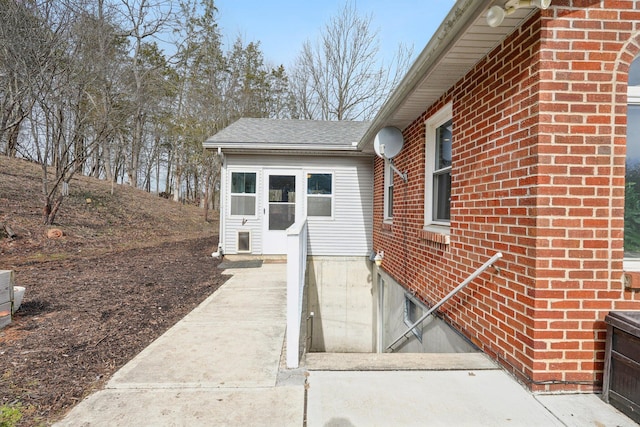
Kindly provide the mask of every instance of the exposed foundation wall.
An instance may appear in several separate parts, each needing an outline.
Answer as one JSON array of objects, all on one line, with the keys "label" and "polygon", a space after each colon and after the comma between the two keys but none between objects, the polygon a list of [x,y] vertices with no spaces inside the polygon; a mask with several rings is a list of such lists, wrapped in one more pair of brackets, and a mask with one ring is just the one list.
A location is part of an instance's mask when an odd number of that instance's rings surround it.
[{"label": "exposed foundation wall", "polygon": [[[382,345],[377,350],[384,353],[386,347],[406,332],[409,327],[405,321],[405,300],[407,296],[412,299],[416,308],[414,321],[420,318],[428,309],[419,299],[418,295],[413,295],[404,288],[383,271],[378,269],[377,280],[378,294],[381,298],[379,303],[378,328],[382,331],[378,338]],[[394,352],[399,353],[461,353],[476,352],[480,350],[468,341],[438,317],[431,316],[423,322],[421,327],[415,329],[416,333],[410,333],[408,339],[400,341],[394,348]],[[410,326],[414,322],[409,322]]]},{"label": "exposed foundation wall", "polygon": [[373,293],[372,274],[372,262],[366,257],[347,257],[309,256],[307,268],[307,314],[314,312],[313,321],[308,321],[307,351],[324,352],[375,352],[374,324],[375,320],[375,297]]}]

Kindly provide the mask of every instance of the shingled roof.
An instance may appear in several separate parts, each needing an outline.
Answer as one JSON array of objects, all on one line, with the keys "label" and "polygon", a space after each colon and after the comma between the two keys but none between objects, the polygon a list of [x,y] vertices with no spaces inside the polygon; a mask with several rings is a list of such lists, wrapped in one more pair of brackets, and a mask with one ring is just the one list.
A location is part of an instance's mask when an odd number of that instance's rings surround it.
[{"label": "shingled roof", "polygon": [[210,149],[220,148],[228,152],[233,151],[245,151],[266,150],[325,151],[356,152],[358,143],[370,125],[370,122],[338,121],[287,120],[252,118],[241,118],[205,141],[203,147]]}]

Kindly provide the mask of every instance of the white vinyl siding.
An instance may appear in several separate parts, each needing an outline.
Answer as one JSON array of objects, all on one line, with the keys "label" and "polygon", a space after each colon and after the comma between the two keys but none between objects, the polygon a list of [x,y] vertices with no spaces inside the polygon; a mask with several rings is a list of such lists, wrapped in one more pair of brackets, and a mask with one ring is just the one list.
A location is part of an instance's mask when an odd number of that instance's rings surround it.
[{"label": "white vinyl siding", "polygon": [[309,255],[368,255],[372,247],[373,175],[373,159],[367,159],[355,165],[356,159],[344,159],[352,164],[338,168],[334,165],[334,179],[335,185],[333,221],[327,221],[320,218],[308,217],[309,231]]},{"label": "white vinyl siding", "polygon": [[[231,216],[226,212],[222,237],[225,253],[231,254],[236,253],[237,231],[242,230],[250,231],[252,254],[262,254],[262,225],[264,208],[262,171],[268,169],[303,171],[305,178],[307,173],[333,173],[332,192],[333,217],[308,217],[308,255],[361,256],[368,256],[372,246],[373,176],[373,157],[334,157],[243,155],[235,155],[227,154],[225,160],[225,171],[228,183],[231,179],[231,172],[257,171],[257,185],[256,217],[246,218]],[[230,203],[229,196],[229,185],[223,189],[226,206]],[[301,203],[306,203],[306,197],[301,197]],[[307,212],[306,204],[301,211]]]}]

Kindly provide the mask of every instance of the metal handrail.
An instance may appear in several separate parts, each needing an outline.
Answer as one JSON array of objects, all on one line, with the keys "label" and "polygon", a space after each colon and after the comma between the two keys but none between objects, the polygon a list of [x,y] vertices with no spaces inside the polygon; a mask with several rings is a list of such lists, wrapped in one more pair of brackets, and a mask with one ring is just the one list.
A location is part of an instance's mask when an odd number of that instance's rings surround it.
[{"label": "metal handrail", "polygon": [[459,285],[435,305],[428,310],[424,315],[413,324],[401,335],[389,345],[386,348],[386,352],[392,352],[396,349],[393,348],[397,343],[403,339],[407,339],[409,334],[429,316],[433,313],[446,302],[457,293],[468,285],[473,280],[503,256],[501,252],[498,252],[480,267]]}]

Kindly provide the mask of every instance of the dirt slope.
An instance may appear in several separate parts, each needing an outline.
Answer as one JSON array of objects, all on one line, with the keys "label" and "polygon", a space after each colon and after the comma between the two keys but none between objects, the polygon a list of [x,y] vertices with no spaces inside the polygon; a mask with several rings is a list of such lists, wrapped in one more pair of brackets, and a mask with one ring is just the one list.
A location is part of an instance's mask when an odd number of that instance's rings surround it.
[{"label": "dirt slope", "polygon": [[22,418],[17,425],[50,425],[95,388],[100,388],[113,373],[214,291],[224,280],[210,254],[217,245],[217,222],[204,222],[202,211],[194,206],[182,205],[124,186],[115,186],[113,195],[109,183],[79,176],[70,183],[70,195],[64,202],[54,226],[65,233],[61,238],[47,239],[48,228],[42,225],[41,173],[38,166],[28,162],[0,156],[0,224],[7,223],[18,236],[14,239],[0,237],[0,269],[15,270],[17,283],[27,288],[24,302],[11,324],[0,331],[0,426],[3,421],[2,408]]},{"label": "dirt slope", "polygon": [[[111,195],[111,185],[103,181],[77,175],[69,185],[69,196],[64,201],[54,226],[65,232],[65,238],[57,240],[47,239],[47,227],[43,226],[42,172],[39,166],[29,162],[0,156],[0,223],[8,223],[19,238],[14,241],[0,241],[0,256],[12,259],[14,254],[23,259],[25,255],[32,257],[45,257],[49,254],[63,252],[72,255],[74,249],[89,248],[99,252],[151,246],[158,243],[212,235],[217,232],[217,223],[203,221],[203,211],[194,206],[176,203],[125,185],[116,185]],[[218,218],[210,213],[210,217]]]}]

